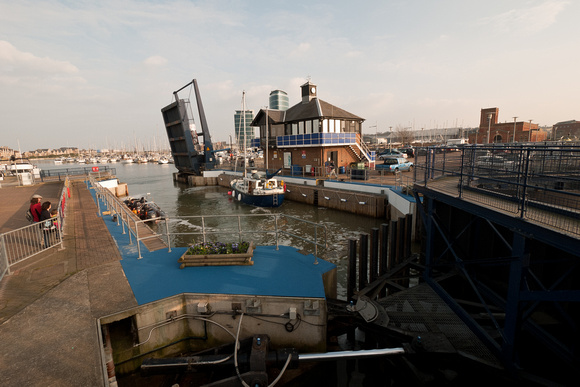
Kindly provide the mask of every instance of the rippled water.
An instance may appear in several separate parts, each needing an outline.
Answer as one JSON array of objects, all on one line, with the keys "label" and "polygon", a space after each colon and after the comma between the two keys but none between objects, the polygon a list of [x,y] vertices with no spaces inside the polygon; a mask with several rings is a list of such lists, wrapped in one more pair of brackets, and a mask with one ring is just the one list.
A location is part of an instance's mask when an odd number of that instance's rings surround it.
[{"label": "rippled water", "polygon": [[[131,164],[113,163],[106,166],[116,169],[116,174],[120,182],[128,184],[129,195],[138,197],[145,196],[147,200],[156,202],[172,220],[171,228],[180,232],[196,232],[199,228],[194,222],[180,217],[203,215],[262,214],[282,213],[327,226],[328,249],[321,257],[336,264],[338,268],[339,297],[344,298],[346,294],[347,248],[349,238],[358,238],[360,233],[368,233],[374,227],[378,227],[385,221],[376,219],[285,200],[281,207],[270,209],[252,207],[233,200],[228,196],[228,189],[220,186],[192,187],[173,181],[172,173],[177,172],[174,165],[144,164]],[[261,228],[274,229],[273,223],[264,222],[262,217],[243,220],[245,229],[256,230]],[[311,226],[291,221],[283,225],[285,229],[301,235],[313,233]],[[229,220],[222,218],[218,220],[211,220],[205,225],[215,229],[222,228],[237,229],[237,220]],[[51,161],[40,161],[36,163],[41,169],[57,169],[87,166],[74,164],[56,165]],[[311,251],[311,247],[298,240],[291,240],[287,236],[278,242]],[[261,244],[259,235],[254,235],[251,239]],[[263,244],[274,244],[271,238]],[[180,242],[187,244],[188,240]]]}]

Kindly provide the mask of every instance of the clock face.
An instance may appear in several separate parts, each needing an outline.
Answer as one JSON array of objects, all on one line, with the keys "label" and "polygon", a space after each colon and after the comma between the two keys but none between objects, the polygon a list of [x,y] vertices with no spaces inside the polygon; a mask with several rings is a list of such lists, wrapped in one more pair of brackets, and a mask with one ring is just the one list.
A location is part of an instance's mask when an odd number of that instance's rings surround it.
[{"label": "clock face", "polygon": [[314,87],[312,87],[311,90],[312,93],[315,93],[316,92],[316,88]]}]

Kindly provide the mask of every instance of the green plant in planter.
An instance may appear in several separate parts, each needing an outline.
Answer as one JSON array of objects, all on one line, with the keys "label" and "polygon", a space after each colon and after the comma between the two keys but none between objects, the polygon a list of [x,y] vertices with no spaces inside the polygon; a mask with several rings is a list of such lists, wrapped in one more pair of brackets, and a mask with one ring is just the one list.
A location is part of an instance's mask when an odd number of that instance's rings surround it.
[{"label": "green plant in planter", "polygon": [[187,251],[186,250],[186,255],[211,255],[234,254],[243,254],[247,252],[251,243],[243,241],[243,242],[224,243],[220,242],[201,242],[190,245]]}]

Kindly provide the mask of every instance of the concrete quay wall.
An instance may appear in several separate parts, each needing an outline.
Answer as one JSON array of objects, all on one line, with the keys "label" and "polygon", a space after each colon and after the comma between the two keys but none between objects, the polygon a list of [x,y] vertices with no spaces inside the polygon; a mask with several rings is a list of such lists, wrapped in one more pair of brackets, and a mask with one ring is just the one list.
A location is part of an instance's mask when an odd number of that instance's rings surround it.
[{"label": "concrete quay wall", "polygon": [[[303,203],[376,218],[393,219],[415,214],[415,204],[413,198],[390,186],[384,186],[369,184],[297,177],[288,177],[284,176],[279,179],[285,181],[287,188],[285,199]],[[174,173],[174,180],[193,186],[206,186],[218,185],[229,188],[231,180],[242,176],[241,172],[211,171],[206,173],[202,176],[196,176]]]}]

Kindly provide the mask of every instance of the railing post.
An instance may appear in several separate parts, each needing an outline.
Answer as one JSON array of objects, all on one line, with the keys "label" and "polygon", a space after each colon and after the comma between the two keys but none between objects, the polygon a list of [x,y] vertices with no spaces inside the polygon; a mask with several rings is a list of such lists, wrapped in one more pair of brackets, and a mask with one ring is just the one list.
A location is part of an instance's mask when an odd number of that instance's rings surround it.
[{"label": "railing post", "polygon": [[[0,234],[2,249],[1,256],[2,254],[2,259],[4,262],[6,269],[6,274],[9,275],[11,274],[10,267],[10,265],[8,261],[8,255],[6,249],[6,243],[4,234]],[[3,272],[1,276],[0,277],[0,281],[3,277]]]},{"label": "railing post", "polygon": [[459,184],[458,188],[459,198],[463,197],[462,196],[463,178],[464,174],[463,169],[464,171],[464,163],[465,149],[461,149],[461,158],[460,171]]},{"label": "railing post", "polygon": [[530,150],[529,148],[525,150],[525,168],[523,180],[522,195],[520,205],[520,218],[524,218],[525,213],[526,209],[526,205],[527,185],[527,179],[529,170],[530,154]]},{"label": "railing post", "polygon": [[277,214],[275,216],[275,233],[276,249],[278,252],[279,248],[278,231],[278,217],[281,215]]},{"label": "railing post", "polygon": [[127,224],[126,224],[128,231],[127,229],[129,236],[129,244],[131,245],[133,244],[132,239],[132,231],[129,223],[130,221],[129,215],[127,213],[127,218],[126,220]]},{"label": "railing post", "polygon": [[136,221],[134,222],[135,228],[135,236],[138,252],[138,259],[140,259],[142,258],[140,245],[140,241],[138,231],[138,222]]},{"label": "railing post", "polygon": [[169,233],[168,219],[166,218],[164,219],[165,223],[166,233],[167,238],[168,250],[169,254],[171,251],[171,241]]},{"label": "railing post", "polygon": [[[64,250],[63,237],[64,225],[63,220],[64,218],[59,214],[57,218],[58,220],[58,226],[56,229],[57,234],[60,241],[59,242],[60,247],[57,249],[60,251]],[[54,220],[52,224],[54,225]]]}]

